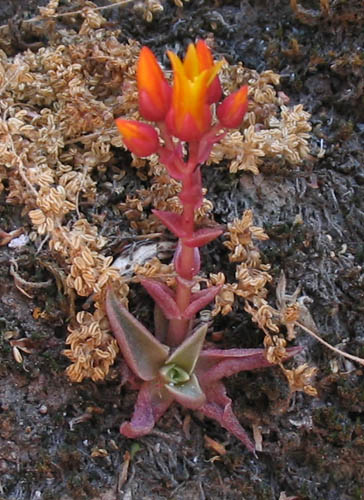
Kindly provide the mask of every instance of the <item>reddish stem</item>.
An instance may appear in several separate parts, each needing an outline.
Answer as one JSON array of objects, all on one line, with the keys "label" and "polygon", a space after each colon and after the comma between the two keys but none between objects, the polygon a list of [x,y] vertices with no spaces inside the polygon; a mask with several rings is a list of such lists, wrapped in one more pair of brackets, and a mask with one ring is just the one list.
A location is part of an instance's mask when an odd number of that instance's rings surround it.
[{"label": "reddish stem", "polygon": [[[194,219],[196,210],[202,198],[202,187],[200,182],[195,182],[200,177],[195,175],[197,164],[198,143],[189,143],[189,160],[185,169],[185,174],[182,180],[182,189],[180,195],[180,199],[183,205],[183,225],[186,237],[192,237],[195,229]],[[196,273],[196,249],[187,247],[180,238],[178,251],[179,253],[178,259],[180,264],[176,269],[178,274],[181,279],[177,279],[176,302],[182,314],[189,305],[191,301],[191,291],[193,284],[193,278]],[[190,319],[176,319],[170,321],[167,339],[167,344],[173,347],[180,345],[189,333],[190,327]]]}]

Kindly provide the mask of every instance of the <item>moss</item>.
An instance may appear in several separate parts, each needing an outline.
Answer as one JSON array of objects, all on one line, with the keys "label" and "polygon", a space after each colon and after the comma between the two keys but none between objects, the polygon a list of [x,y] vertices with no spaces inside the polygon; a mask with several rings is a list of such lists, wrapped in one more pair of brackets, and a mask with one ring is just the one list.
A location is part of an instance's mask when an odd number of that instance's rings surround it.
[{"label": "moss", "polygon": [[59,500],[59,493],[55,492],[54,489],[50,488],[43,491],[43,500]]},{"label": "moss", "polygon": [[88,500],[93,497],[97,495],[97,489],[91,485],[85,472],[80,474],[74,475],[67,480],[67,487],[69,491],[73,496],[73,497],[81,500]]},{"label": "moss", "polygon": [[50,350],[40,353],[39,357],[42,362],[41,364],[45,364],[49,370],[55,373],[63,373],[66,365],[66,363],[65,359],[58,354]]},{"label": "moss", "polygon": [[342,377],[338,380],[337,385],[337,393],[345,403],[346,406],[350,408],[355,409],[355,407],[360,407],[364,401],[364,381],[362,377],[349,377]]},{"label": "moss", "polygon": [[333,406],[331,407],[321,408],[314,411],[313,416],[313,422],[320,430],[320,434],[324,435],[326,441],[338,446],[344,446],[352,441],[354,429],[353,423],[345,412],[340,411]]},{"label": "moss", "polygon": [[59,463],[62,467],[63,470],[68,471],[80,471],[82,468],[82,456],[80,452],[69,446],[63,446],[60,450],[59,448],[57,455]]}]

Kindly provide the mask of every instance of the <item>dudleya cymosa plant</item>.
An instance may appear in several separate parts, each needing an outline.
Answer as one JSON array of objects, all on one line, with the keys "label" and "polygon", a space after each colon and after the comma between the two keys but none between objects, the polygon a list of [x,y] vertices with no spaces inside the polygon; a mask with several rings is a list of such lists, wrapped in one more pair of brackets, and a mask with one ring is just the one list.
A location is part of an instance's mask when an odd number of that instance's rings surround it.
[{"label": "dudleya cymosa plant", "polygon": [[[190,44],[183,62],[174,52],[168,52],[173,71],[173,86],[169,84],[152,51],[144,46],[141,51],[137,71],[140,114],[147,120],[156,122],[157,128],[146,123],[118,118],[116,124],[129,150],[141,158],[157,152],[171,177],[181,182],[182,188],[178,196],[184,209],[181,214],[166,211],[154,210],[154,214],[178,239],[173,261],[176,274],[176,288],[172,289],[165,284],[153,279],[142,279],[141,283],[156,303],[156,315],[155,336],[118,302],[112,289],[108,291],[106,302],[107,314],[116,339],[129,370],[128,379],[139,392],[132,420],[122,424],[120,430],[123,435],[134,438],[148,434],[173,401],[216,420],[245,444],[249,450],[254,451],[254,445],[233,413],[231,400],[227,395],[222,379],[242,371],[271,366],[265,357],[263,349],[218,349],[204,347],[207,325],[203,324],[193,329],[197,313],[211,302],[220,290],[219,285],[193,292],[200,266],[200,247],[220,236],[223,231],[220,227],[196,228],[195,221],[196,210],[202,205],[203,195],[200,167],[208,158],[214,144],[224,136],[227,129],[239,127],[248,108],[248,87],[244,86],[218,103],[222,95],[218,74],[223,62],[214,62],[210,50],[204,41],[200,40],[195,44]],[[297,353],[301,348],[295,347],[287,350],[287,358]],[[216,107],[216,123],[213,123],[213,107]]]}]

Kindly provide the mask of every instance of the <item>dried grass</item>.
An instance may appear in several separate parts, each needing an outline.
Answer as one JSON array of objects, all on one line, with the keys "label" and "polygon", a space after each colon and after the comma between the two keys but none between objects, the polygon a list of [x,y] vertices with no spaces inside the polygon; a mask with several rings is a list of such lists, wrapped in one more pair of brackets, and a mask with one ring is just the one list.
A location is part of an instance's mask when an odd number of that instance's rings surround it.
[{"label": "dried grass", "polygon": [[[101,16],[89,7],[79,34],[62,33],[57,42],[34,53],[29,51],[10,58],[0,51],[0,86],[1,90],[0,117],[0,181],[7,180],[7,203],[22,205],[39,237],[31,236],[40,245],[40,237],[47,236],[49,248],[65,273],[65,293],[71,297],[73,291],[81,297],[93,296],[95,311],[91,319],[79,313],[71,322],[70,334],[67,340],[71,347],[64,352],[73,363],[67,372],[72,380],[81,381],[85,376],[97,380],[105,377],[117,354],[117,346],[109,330],[103,305],[105,289],[111,282],[118,288],[120,297],[125,301],[129,290],[118,271],[112,267],[112,258],[105,255],[107,240],[100,235],[100,227],[87,221],[79,206],[80,202],[94,203],[97,192],[96,183],[92,176],[97,169],[102,170],[112,158],[111,144],[121,147],[121,141],[114,129],[113,117],[117,114],[128,114],[131,108],[136,109],[135,64],[139,49],[137,43],[122,45],[116,39],[117,34],[96,29],[102,24]],[[41,12],[43,16],[53,15],[58,3],[54,2]],[[0,190],[6,189],[1,181]]]},{"label": "dried grass", "polygon": [[249,107],[240,131],[230,131],[223,140],[214,147],[211,157],[210,163],[218,163],[225,159],[231,160],[229,167],[230,172],[235,173],[241,170],[259,174],[259,166],[263,164],[265,158],[282,157],[288,164],[295,165],[300,164],[309,155],[309,146],[308,142],[311,126],[309,122],[310,114],[303,110],[302,104],[291,107],[286,105],[289,100],[284,94],[275,90],[274,86],[279,84],[280,76],[271,71],[265,71],[260,74],[253,70],[248,69],[239,64],[234,66],[225,66],[222,75],[222,80],[224,87],[227,92],[235,91],[241,84],[249,84]]},{"label": "dried grass", "polygon": [[289,384],[291,393],[301,390],[312,396],[317,396],[317,390],[308,383],[316,373],[316,369],[305,364],[291,370],[285,369],[282,363],[287,356],[286,346],[287,342],[295,338],[295,326],[303,327],[297,320],[304,320],[304,315],[309,314],[303,303],[305,298],[299,298],[299,290],[290,296],[286,292],[286,281],[283,273],[277,285],[277,309],[270,305],[267,300],[268,292],[267,285],[272,281],[272,277],[269,273],[270,265],[261,263],[260,250],[254,245],[254,240],[267,241],[268,237],[262,228],[253,225],[253,214],[251,210],[246,210],[241,219],[237,219],[228,225],[226,235],[229,239],[223,243],[228,248],[230,262],[237,263],[235,276],[237,281],[233,283],[226,283],[226,279],[223,273],[210,274],[209,286],[216,285],[223,285],[215,300],[215,307],[211,315],[221,314],[225,315],[232,311],[236,298],[244,298],[244,310],[250,314],[252,319],[265,334],[264,342],[266,358],[270,363],[279,365],[286,377]]}]

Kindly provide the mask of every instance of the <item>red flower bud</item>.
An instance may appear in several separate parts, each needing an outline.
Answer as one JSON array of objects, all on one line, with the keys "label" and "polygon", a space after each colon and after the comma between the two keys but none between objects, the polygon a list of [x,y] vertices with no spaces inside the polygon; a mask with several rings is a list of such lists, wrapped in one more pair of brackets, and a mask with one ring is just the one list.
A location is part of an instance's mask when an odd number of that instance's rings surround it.
[{"label": "red flower bud", "polygon": [[159,139],[157,131],[150,125],[141,122],[122,119],[118,117],[115,121],[119,131],[122,135],[124,143],[131,152],[140,157],[145,157],[157,152],[159,148]]},{"label": "red flower bud", "polygon": [[209,130],[211,122],[211,112],[208,105],[202,105],[197,119],[192,113],[178,114],[174,108],[169,109],[166,119],[166,124],[169,132],[183,141],[199,141],[205,133]]},{"label": "red flower bud", "polygon": [[222,126],[228,128],[237,128],[239,127],[248,108],[248,86],[246,85],[224,99],[222,103],[218,106],[217,111],[217,116]]},{"label": "red flower bud", "polygon": [[156,58],[153,53],[149,48],[144,46],[141,50],[137,70],[137,75],[139,98],[139,110],[141,114],[146,120],[155,121],[163,121],[169,108],[171,99],[171,89],[160,67]]},{"label": "red flower bud", "polygon": [[[214,63],[210,52],[205,43],[201,41],[197,46],[190,44],[183,62],[177,55],[168,50],[168,55],[171,61],[174,76],[171,107],[167,115],[166,120],[167,127],[169,132],[183,141],[198,141],[211,128],[211,112],[209,106],[218,96],[215,81],[218,72],[222,66],[222,62]],[[211,85],[215,85],[212,91]]]},{"label": "red flower bud", "polygon": [[[200,71],[212,68],[214,64],[213,58],[210,50],[205,41],[199,39],[196,44],[196,48],[197,56],[199,64]],[[222,93],[221,85],[218,76],[215,76],[208,89],[207,94],[207,103],[212,104],[219,101],[221,97]]]}]

